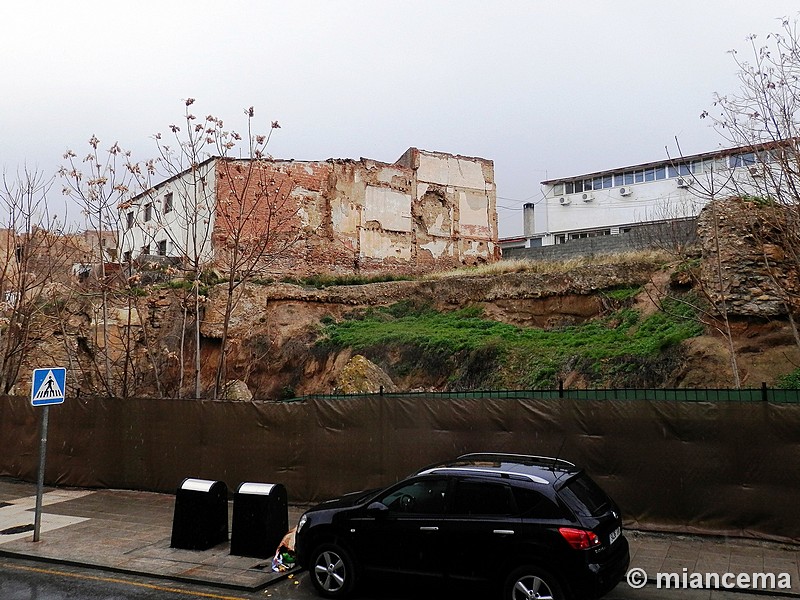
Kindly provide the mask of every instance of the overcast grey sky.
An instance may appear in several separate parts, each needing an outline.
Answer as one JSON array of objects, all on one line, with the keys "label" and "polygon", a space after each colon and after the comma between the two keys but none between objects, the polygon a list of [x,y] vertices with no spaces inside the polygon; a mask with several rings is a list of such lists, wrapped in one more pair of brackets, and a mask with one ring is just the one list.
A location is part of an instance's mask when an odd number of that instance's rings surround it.
[{"label": "overcast grey sky", "polygon": [[[310,160],[366,157],[393,163],[409,146],[492,159],[495,163],[501,237],[521,234],[521,204],[540,198],[540,180],[659,160],[677,135],[686,154],[714,150],[722,139],[698,115],[711,106],[713,93],[737,90],[736,69],[728,49],[746,50],[745,36],[777,31],[780,17],[798,17],[797,0],[673,0],[661,4],[639,0],[591,1],[324,1],[173,0],[125,2],[36,0],[3,5],[0,46],[3,92],[0,96],[0,164],[10,173],[23,164],[54,174],[67,147],[84,154],[93,133],[107,146],[117,141],[141,159],[155,155],[151,136],[181,118],[184,98],[196,97],[196,114],[217,114],[232,128],[244,124],[243,108],[253,104],[264,131],[273,119],[282,123],[269,148],[274,157]],[[56,184],[52,203],[64,203]]]}]

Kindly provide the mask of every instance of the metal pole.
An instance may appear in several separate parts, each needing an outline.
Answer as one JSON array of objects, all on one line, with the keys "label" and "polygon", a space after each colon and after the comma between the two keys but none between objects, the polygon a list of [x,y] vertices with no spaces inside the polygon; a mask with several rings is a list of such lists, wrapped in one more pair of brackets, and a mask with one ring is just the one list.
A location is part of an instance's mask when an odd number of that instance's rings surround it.
[{"label": "metal pole", "polygon": [[48,428],[49,406],[43,406],[41,425],[41,434],[39,454],[39,464],[37,486],[35,512],[34,534],[33,541],[37,543],[40,539],[41,518],[45,468],[46,449]]}]

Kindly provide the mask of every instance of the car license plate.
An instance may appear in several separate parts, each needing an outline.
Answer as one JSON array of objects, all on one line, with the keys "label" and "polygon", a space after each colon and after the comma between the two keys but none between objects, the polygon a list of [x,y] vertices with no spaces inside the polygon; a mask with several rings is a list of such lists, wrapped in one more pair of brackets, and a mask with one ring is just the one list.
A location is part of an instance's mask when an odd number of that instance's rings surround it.
[{"label": "car license plate", "polygon": [[622,528],[618,527],[610,534],[609,539],[609,545],[613,544],[619,537],[621,533],[621,529]]}]

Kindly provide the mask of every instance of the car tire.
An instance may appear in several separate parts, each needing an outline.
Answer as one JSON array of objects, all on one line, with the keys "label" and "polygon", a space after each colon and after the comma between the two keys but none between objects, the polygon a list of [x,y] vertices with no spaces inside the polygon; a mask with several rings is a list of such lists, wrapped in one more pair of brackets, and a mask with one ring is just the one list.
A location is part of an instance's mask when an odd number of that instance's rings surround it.
[{"label": "car tire", "polygon": [[353,592],[356,583],[357,569],[348,551],[336,543],[325,543],[315,548],[311,555],[309,573],[312,583],[320,595],[329,598],[344,598]]},{"label": "car tire", "polygon": [[526,565],[516,569],[510,573],[506,579],[503,591],[503,600],[528,600],[532,599],[551,600],[565,600],[566,597],[556,577],[541,568],[530,565]]}]

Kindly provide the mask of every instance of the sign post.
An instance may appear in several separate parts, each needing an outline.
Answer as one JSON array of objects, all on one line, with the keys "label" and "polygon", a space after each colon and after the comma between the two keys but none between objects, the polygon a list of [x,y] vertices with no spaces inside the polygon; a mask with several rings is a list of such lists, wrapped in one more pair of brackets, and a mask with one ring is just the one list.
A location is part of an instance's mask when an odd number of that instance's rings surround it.
[{"label": "sign post", "polygon": [[38,542],[40,538],[43,491],[44,483],[46,448],[50,405],[63,403],[65,399],[65,390],[66,368],[51,368],[35,369],[33,373],[31,391],[31,402],[34,407],[42,406],[41,431],[35,512],[34,535],[33,541]]}]

